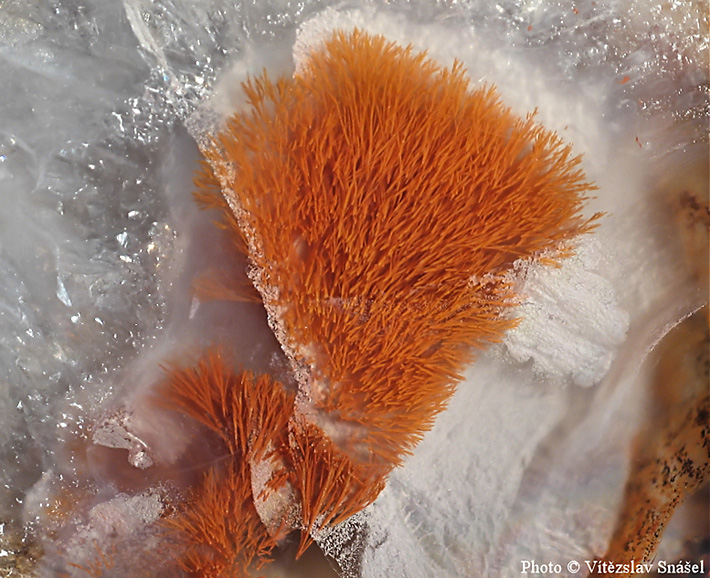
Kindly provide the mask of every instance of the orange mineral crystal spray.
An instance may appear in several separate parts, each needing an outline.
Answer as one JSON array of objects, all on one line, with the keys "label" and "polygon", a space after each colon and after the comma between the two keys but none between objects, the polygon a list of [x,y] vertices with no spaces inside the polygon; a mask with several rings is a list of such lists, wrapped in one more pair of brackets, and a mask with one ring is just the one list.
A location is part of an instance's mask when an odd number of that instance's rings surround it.
[{"label": "orange mineral crystal spray", "polygon": [[[493,87],[472,89],[459,62],[446,69],[414,50],[356,30],[335,32],[293,77],[271,80],[265,72],[244,84],[247,106],[235,114],[208,147],[197,198],[206,206],[222,208],[226,225],[250,260],[250,275],[269,315],[270,324],[290,360],[298,389],[295,396],[271,378],[232,374],[218,355],[209,356],[196,370],[171,372],[165,391],[178,407],[218,434],[232,460],[209,472],[185,513],[171,525],[205,546],[189,550],[183,565],[201,576],[217,576],[226,569],[264,559],[288,526],[302,529],[301,553],[315,534],[336,524],[370,504],[382,490],[387,474],[409,454],[446,404],[476,350],[497,340],[516,323],[510,313],[516,299],[508,276],[516,260],[543,255],[552,264],[569,252],[571,239],[592,229],[598,216],[586,217],[580,212],[593,185],[587,182],[570,147],[529,117],[520,119],[501,103]],[[262,530],[252,499],[268,500],[270,493],[290,497],[269,534]],[[271,479],[252,497],[250,468],[269,462]],[[234,507],[243,508],[239,528],[202,528],[199,517],[219,525]]]}]

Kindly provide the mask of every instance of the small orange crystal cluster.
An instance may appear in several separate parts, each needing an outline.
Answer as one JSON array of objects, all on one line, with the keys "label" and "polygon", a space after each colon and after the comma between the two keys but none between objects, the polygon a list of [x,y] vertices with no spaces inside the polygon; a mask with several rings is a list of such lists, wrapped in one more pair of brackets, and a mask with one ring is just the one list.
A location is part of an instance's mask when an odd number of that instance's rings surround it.
[{"label": "small orange crystal cluster", "polygon": [[[554,134],[504,108],[491,88],[471,91],[460,63],[445,69],[412,50],[356,30],[334,33],[295,76],[273,81],[265,74],[244,84],[249,106],[232,117],[208,150],[197,197],[205,206],[222,208],[226,226],[251,262],[251,277],[260,294],[274,330],[291,361],[300,388],[295,395],[269,377],[235,373],[214,353],[195,369],[172,371],[163,391],[169,400],[220,437],[231,459],[210,469],[186,507],[169,522],[189,543],[182,566],[197,576],[246,575],[250,566],[265,561],[276,544],[293,526],[302,529],[301,552],[316,532],[333,526],[370,504],[382,490],[387,475],[412,450],[446,404],[474,350],[496,340],[516,322],[506,315],[515,300],[507,275],[516,260],[555,250],[562,257],[568,240],[593,228],[595,219],[581,216],[586,193],[592,189],[579,167],[579,158]],[[274,530],[263,525],[253,502],[285,490],[293,503]],[[272,476],[257,496],[252,495],[252,467],[268,462]]]}]

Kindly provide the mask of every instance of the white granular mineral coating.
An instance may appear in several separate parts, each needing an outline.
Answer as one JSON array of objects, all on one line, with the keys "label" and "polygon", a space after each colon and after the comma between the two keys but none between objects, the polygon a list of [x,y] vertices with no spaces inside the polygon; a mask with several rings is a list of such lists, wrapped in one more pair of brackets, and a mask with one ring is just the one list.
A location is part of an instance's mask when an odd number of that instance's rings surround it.
[{"label": "white granular mineral coating", "polygon": [[283,532],[283,524],[285,520],[288,527],[296,527],[299,523],[300,513],[297,509],[297,498],[295,490],[290,483],[283,484],[275,491],[268,488],[268,484],[272,479],[274,474],[283,464],[277,463],[272,459],[267,458],[257,462],[253,460],[249,461],[252,491],[254,497],[254,505],[261,520],[266,527],[269,533],[273,536]]},{"label": "white granular mineral coating", "polygon": [[162,512],[164,507],[159,492],[148,491],[134,496],[124,495],[119,495],[112,499],[98,504],[91,509],[88,516],[91,525],[98,534],[127,536],[139,529],[144,525],[149,524],[157,520]]},{"label": "white granular mineral coating", "polygon": [[522,262],[517,265],[515,273],[519,280],[516,290],[522,300],[515,310],[515,314],[520,320],[519,325],[505,335],[504,343],[513,360],[523,363],[531,360],[534,371],[550,377],[571,377],[576,384],[582,386],[594,385],[607,373],[618,347],[624,341],[630,317],[619,305],[612,284],[599,273],[601,257],[599,245],[592,236],[579,239],[574,255],[564,260],[559,267],[544,266],[534,261]]},{"label": "white granular mineral coating", "polygon": [[78,526],[66,548],[67,558],[76,563],[91,561],[96,554],[95,548],[86,548],[86,544],[96,544],[101,548],[111,544],[113,540],[129,539],[143,533],[147,527],[158,520],[164,509],[163,501],[158,491],[149,490],[140,494],[132,496],[120,494],[111,499],[97,504],[90,509],[86,515],[86,521]]},{"label": "white granular mineral coating", "polygon": [[[564,390],[558,387],[542,388],[529,373],[507,370],[494,358],[482,358],[467,373],[447,409],[404,466],[391,474],[387,487],[368,511],[368,532],[365,542],[362,576],[374,577],[404,575],[414,578],[486,575],[486,554],[505,537],[506,525],[525,472],[541,440],[549,433],[565,412]],[[414,555],[420,551],[427,551],[427,556]]]},{"label": "white granular mineral coating", "polygon": [[113,448],[128,449],[128,461],[133,466],[142,469],[150,468],[154,462],[150,455],[146,444],[138,437],[131,432],[130,423],[130,418],[124,411],[119,413],[109,416],[94,429],[92,436],[93,443],[107,447]]}]

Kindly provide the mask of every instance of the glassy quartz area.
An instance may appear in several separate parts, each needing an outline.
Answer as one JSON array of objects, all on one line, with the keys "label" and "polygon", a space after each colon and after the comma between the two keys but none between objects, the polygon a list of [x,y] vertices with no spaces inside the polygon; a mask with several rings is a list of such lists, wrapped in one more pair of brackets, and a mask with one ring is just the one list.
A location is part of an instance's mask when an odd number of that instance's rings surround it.
[{"label": "glassy quartz area", "polygon": [[[514,281],[524,288],[520,326],[501,344],[482,354],[429,435],[371,508],[318,542],[349,577],[502,575],[520,574],[520,560],[543,555],[559,562],[603,554],[621,499],[631,439],[644,418],[644,357],[665,331],[708,299],[668,214],[672,195],[707,184],[707,5],[702,2],[649,3],[633,0],[584,3],[503,1],[491,3],[272,1],[97,1],[35,3],[5,1],[0,6],[0,191],[5,201],[0,212],[0,440],[0,575],[50,575],[62,559],[85,565],[95,556],[91,544],[119,536],[119,545],[150,549],[151,527],[169,505],[175,472],[155,472],[154,458],[177,464],[183,437],[142,407],[142,396],[161,379],[161,364],[181,363],[214,342],[224,344],[244,366],[278,374],[288,368],[259,305],[201,299],[194,288],[202,275],[240,275],[246,264],[232,261],[227,243],[191,200],[192,174],[208,136],[240,102],[238,83],[264,68],[289,75],[328,29],[357,26],[426,51],[446,65],[460,58],[475,83],[496,83],[504,101],[522,115],[537,109],[538,120],[572,143],[599,190],[590,210],[607,212],[596,234],[560,270],[548,271],[521,262]],[[69,487],[82,494],[82,511],[71,512],[72,494],[57,503],[56,490]],[[48,540],[47,527],[63,529]]]}]

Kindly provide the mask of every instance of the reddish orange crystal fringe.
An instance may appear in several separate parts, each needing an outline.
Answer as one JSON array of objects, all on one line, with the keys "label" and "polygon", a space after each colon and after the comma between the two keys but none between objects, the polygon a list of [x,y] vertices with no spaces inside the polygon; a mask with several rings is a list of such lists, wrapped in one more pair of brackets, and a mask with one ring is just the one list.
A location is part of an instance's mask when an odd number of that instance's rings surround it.
[{"label": "reddish orange crystal fringe", "polygon": [[248,371],[235,376],[218,353],[212,353],[193,369],[170,371],[166,383],[160,392],[161,403],[171,406],[201,423],[218,436],[223,442],[228,459],[210,468],[199,485],[193,490],[186,507],[176,515],[166,520],[165,525],[176,534],[184,549],[179,565],[193,576],[205,577],[229,576],[249,576],[248,569],[252,564],[260,565],[268,561],[278,537],[271,537],[260,519],[254,503],[249,462],[267,459],[273,453],[284,452],[293,399],[281,385],[265,375],[255,377]]},{"label": "reddish orange crystal fringe", "polygon": [[[301,387],[312,405],[308,414],[295,413],[283,387],[265,377],[230,377],[212,357],[195,370],[171,373],[168,396],[185,412],[217,433],[235,459],[226,472],[212,471],[194,494],[192,509],[171,523],[203,544],[212,540],[215,556],[202,561],[199,549],[193,549],[184,563],[200,576],[217,576],[226,569],[229,548],[241,548],[242,567],[267,555],[275,543],[260,527],[252,499],[246,458],[277,451],[288,480],[300,496],[303,552],[314,531],[337,524],[375,500],[388,474],[409,453],[445,406],[475,349],[497,340],[516,322],[506,315],[514,296],[506,276],[515,260],[555,250],[561,259],[568,240],[593,228],[597,216],[587,219],[579,213],[592,185],[586,181],[570,148],[529,118],[521,120],[501,104],[493,88],[471,91],[460,63],[447,70],[408,49],[356,30],[350,34],[337,32],[311,57],[300,74],[273,82],[265,74],[244,84],[249,107],[235,116],[214,140],[198,182],[198,202],[223,211],[223,226],[232,233],[238,250],[247,252],[257,276],[255,281],[287,352],[308,375]],[[348,426],[348,441],[331,439],[312,419]],[[225,509],[236,514],[227,530],[214,518]]]}]

